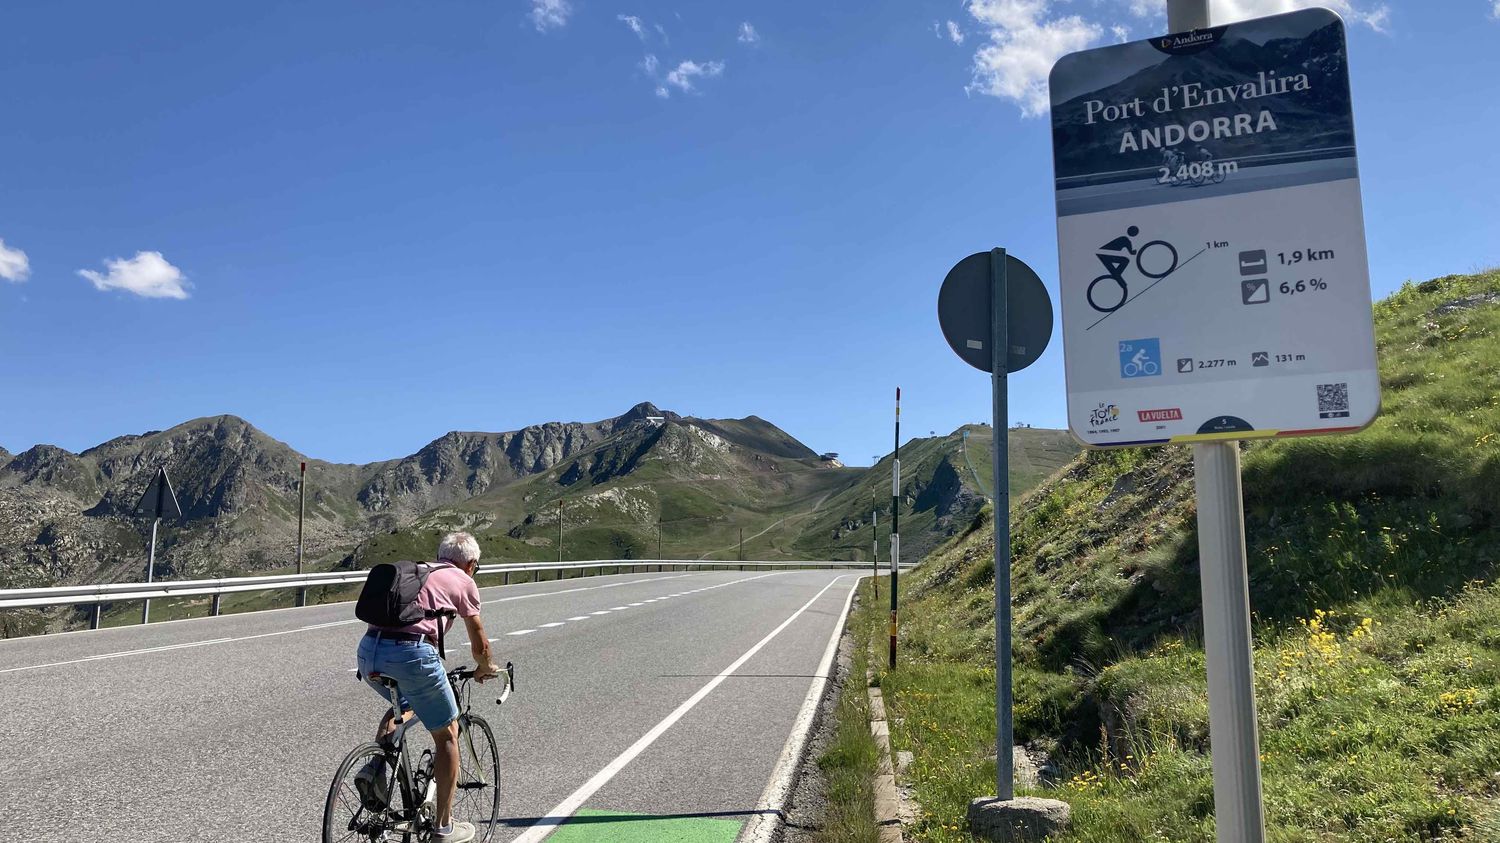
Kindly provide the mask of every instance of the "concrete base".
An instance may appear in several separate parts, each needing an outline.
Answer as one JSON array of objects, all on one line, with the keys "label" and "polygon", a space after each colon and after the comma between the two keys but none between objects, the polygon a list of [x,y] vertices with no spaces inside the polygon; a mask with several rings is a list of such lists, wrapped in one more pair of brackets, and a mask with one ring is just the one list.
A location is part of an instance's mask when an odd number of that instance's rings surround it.
[{"label": "concrete base", "polygon": [[1031,797],[1019,797],[1008,802],[992,798],[974,799],[969,806],[967,816],[970,831],[978,837],[998,843],[1038,843],[1067,830],[1070,823],[1071,806],[1061,801]]}]

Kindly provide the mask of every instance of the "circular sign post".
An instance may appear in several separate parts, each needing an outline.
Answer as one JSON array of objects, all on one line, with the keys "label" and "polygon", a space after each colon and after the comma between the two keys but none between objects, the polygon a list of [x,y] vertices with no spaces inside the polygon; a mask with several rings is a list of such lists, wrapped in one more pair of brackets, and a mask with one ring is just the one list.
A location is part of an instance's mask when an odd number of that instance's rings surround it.
[{"label": "circular sign post", "polygon": [[[960,358],[981,371],[993,373],[993,308],[992,297],[994,252],[979,252],[964,258],[949,271],[939,292],[938,311],[940,326],[949,345]],[[1053,331],[1053,310],[1050,297],[1040,278],[1026,263],[998,249],[1006,283],[1006,332],[1009,337],[1008,372],[1020,371],[1035,362],[1048,345]]]},{"label": "circular sign post", "polygon": [[950,347],[967,363],[992,375],[993,392],[992,450],[994,471],[996,704],[998,800],[1008,803],[1014,799],[1014,747],[1012,704],[1010,542],[1008,459],[1008,374],[1026,368],[1040,357],[1052,336],[1053,307],[1045,286],[1035,272],[1023,262],[998,248],[971,255],[952,267],[939,292],[939,322]]}]

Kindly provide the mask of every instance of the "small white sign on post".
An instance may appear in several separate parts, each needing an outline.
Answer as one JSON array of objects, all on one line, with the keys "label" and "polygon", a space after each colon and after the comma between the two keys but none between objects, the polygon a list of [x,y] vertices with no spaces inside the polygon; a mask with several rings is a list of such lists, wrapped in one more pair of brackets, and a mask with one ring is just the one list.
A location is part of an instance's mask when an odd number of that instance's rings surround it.
[{"label": "small white sign on post", "polygon": [[1085,446],[1102,447],[1349,432],[1371,424],[1379,410],[1379,384],[1343,22],[1327,9],[1311,9],[1207,29],[1099,48],[1065,56],[1052,71],[1051,86],[1060,260],[1060,288],[1070,429]]}]

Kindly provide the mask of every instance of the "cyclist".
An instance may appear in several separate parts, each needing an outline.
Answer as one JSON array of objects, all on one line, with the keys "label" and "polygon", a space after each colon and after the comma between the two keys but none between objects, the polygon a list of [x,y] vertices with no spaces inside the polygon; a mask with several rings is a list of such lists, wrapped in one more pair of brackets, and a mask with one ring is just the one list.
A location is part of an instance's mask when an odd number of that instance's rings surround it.
[{"label": "cyclist", "polygon": [[1162,151],[1162,165],[1168,170],[1168,178],[1174,183],[1178,180],[1177,175],[1178,170],[1184,162],[1182,153],[1172,148],[1164,148]]},{"label": "cyclist", "polygon": [[1120,254],[1106,254],[1106,252],[1125,253],[1132,256],[1137,253],[1131,238],[1138,236],[1140,232],[1139,228],[1133,225],[1128,227],[1127,234],[1119,237],[1100,247],[1096,255],[1104,266],[1109,276],[1118,280],[1122,278],[1124,271],[1130,264],[1130,258]]},{"label": "cyclist", "polygon": [[[475,828],[468,822],[453,823],[452,804],[459,771],[458,721],[459,709],[437,649],[438,622],[451,627],[453,617],[431,617],[402,628],[369,627],[358,648],[357,661],[361,677],[387,702],[389,692],[369,677],[375,673],[396,680],[403,708],[399,713],[388,710],[377,731],[377,741],[396,730],[398,716],[403,722],[415,714],[434,738],[434,775],[436,786],[435,840],[444,843],[467,843],[475,838]],[[447,534],[440,542],[436,559],[418,596],[418,604],[427,611],[452,613],[464,619],[476,668],[475,679],[481,682],[502,672],[494,663],[480,617],[481,602],[474,579],[481,553],[477,540],[465,531]],[[356,781],[377,782],[385,780],[384,758],[375,758],[356,777]]]}]

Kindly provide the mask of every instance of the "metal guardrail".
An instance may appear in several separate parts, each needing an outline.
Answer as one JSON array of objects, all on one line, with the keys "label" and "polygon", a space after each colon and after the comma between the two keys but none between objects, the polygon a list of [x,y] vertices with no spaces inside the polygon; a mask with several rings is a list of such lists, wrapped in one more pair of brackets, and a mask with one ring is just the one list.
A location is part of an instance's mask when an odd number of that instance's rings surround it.
[{"label": "metal guardrail", "polygon": [[[343,585],[364,582],[369,570],[358,571],[256,576],[143,583],[118,583],[0,590],[0,609],[34,608],[61,605],[95,604],[93,624],[98,625],[99,604],[126,601],[213,595],[212,615],[219,615],[221,595],[242,592]],[[639,570],[746,569],[870,569],[869,563],[859,562],[767,561],[596,560],[580,562],[481,566],[477,576],[504,575],[506,585],[513,573],[557,571],[562,579],[565,571],[614,568],[616,573]]]}]

